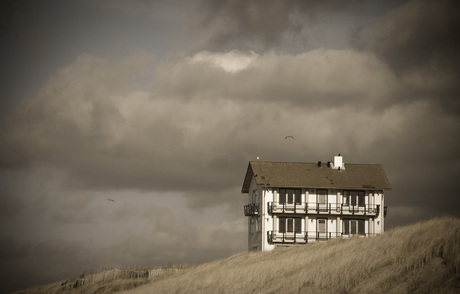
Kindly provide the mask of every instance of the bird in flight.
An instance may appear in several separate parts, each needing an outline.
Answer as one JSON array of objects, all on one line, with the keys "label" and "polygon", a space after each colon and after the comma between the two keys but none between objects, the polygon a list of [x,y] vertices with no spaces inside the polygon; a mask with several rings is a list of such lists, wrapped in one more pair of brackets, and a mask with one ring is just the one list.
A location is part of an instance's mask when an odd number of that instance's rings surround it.
[{"label": "bird in flight", "polygon": [[292,136],[286,136],[285,139],[291,138],[294,139],[294,137]]},{"label": "bird in flight", "polygon": [[108,198],[106,199],[109,201],[115,202],[115,200]]}]

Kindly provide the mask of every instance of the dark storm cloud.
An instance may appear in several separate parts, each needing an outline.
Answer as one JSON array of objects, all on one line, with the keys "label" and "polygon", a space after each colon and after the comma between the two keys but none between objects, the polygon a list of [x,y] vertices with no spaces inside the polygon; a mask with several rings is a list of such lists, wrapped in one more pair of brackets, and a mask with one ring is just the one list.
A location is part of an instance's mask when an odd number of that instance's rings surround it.
[{"label": "dark storm cloud", "polygon": [[[282,139],[288,131],[301,128],[303,133],[316,132],[336,126],[333,122],[318,128],[314,127],[314,121],[318,115],[331,116],[338,115],[340,108],[353,106],[356,110],[370,108],[374,103],[387,100],[388,92],[387,87],[395,82],[391,74],[372,56],[351,51],[317,50],[295,56],[286,56],[269,53],[262,55],[237,51],[225,54],[203,52],[191,57],[177,57],[160,63],[155,72],[150,92],[138,87],[133,77],[140,75],[145,69],[144,62],[151,62],[151,56],[138,53],[123,61],[112,62],[87,55],[80,56],[74,63],[58,71],[32,99],[26,101],[4,122],[6,126],[1,132],[3,140],[1,162],[6,167],[25,167],[37,164],[52,168],[67,185],[81,185],[86,188],[116,188],[191,191],[228,189],[240,184],[240,179],[233,176],[244,170],[246,162],[262,149],[274,149],[269,153],[276,154],[285,143]],[[270,147],[264,147],[262,138],[275,135],[279,136]],[[354,74],[342,74],[352,66]],[[305,120],[312,120],[313,124],[303,127]],[[321,138],[329,133],[318,133]],[[299,138],[299,144],[306,143]]]},{"label": "dark storm cloud", "polygon": [[[2,161],[5,166],[27,166],[34,164],[47,166],[55,171],[66,185],[89,188],[110,188],[160,190],[196,192],[230,190],[241,185],[241,178],[248,160],[260,156],[267,159],[287,160],[292,159],[312,160],[314,156],[330,156],[336,152],[355,153],[378,152],[382,146],[375,146],[375,142],[397,142],[405,139],[407,134],[418,134],[417,126],[428,124],[431,128],[423,128],[426,138],[419,138],[426,146],[432,142],[450,142],[441,146],[456,146],[456,142],[449,139],[458,126],[453,118],[440,112],[433,112],[431,101],[407,95],[419,95],[407,91],[406,81],[397,79],[387,66],[369,53],[350,50],[331,50],[319,49],[296,55],[279,55],[271,52],[261,55],[245,51],[222,53],[201,52],[191,56],[176,56],[160,62],[154,73],[152,85],[140,89],[132,79],[144,71],[151,57],[145,54],[135,54],[126,60],[118,62],[98,59],[88,55],[79,57],[74,63],[60,70],[33,98],[25,102],[7,122],[8,127],[3,129]],[[287,133],[296,135],[296,141],[289,145],[283,139]],[[415,140],[405,145],[402,150],[416,149]],[[438,132],[435,128],[443,129],[443,136]],[[406,99],[396,99],[404,95]],[[443,155],[453,151],[448,149]]]},{"label": "dark storm cloud", "polygon": [[88,248],[76,242],[71,242],[60,240],[51,240],[43,242],[37,242],[31,243],[2,238],[0,241],[0,254],[2,262],[2,266],[0,270],[2,286],[2,291],[9,292],[51,281],[58,278],[63,279],[77,276],[87,269],[91,268],[95,268],[101,264],[105,255],[103,251]]},{"label": "dark storm cloud", "polygon": [[[322,12],[326,20],[340,16],[333,3],[282,1],[217,2],[203,1],[201,7],[203,32],[188,36],[214,46],[192,54],[185,52],[158,59],[152,54],[138,51],[123,59],[81,54],[56,71],[9,114],[0,118],[0,217],[4,234],[1,252],[18,281],[24,267],[33,281],[55,280],[62,273],[73,276],[85,269],[114,264],[154,265],[171,262],[199,262],[227,255],[244,248],[247,229],[242,209],[247,200],[240,190],[249,160],[328,161],[333,154],[342,153],[345,162],[382,163],[393,187],[385,196],[388,207],[385,229],[445,213],[458,215],[460,162],[458,158],[460,125],[458,117],[458,76],[457,41],[447,36],[457,23],[453,1],[409,1],[384,14],[379,9],[380,23],[371,18],[372,28],[357,22],[363,29],[354,35],[353,49],[343,46],[290,52],[291,41],[308,38],[311,27],[325,24],[314,20]],[[268,51],[257,53],[248,49],[213,52],[217,48],[252,48],[252,41],[263,45]],[[118,2],[117,7],[131,15],[142,7],[134,3]],[[47,274],[40,272],[40,262],[50,266]],[[295,140],[284,140],[287,135],[295,136]],[[111,1],[101,5],[111,7]]]},{"label": "dark storm cloud", "polygon": [[[460,22],[459,12],[460,6],[459,1],[436,1],[414,0],[397,7],[387,14],[383,16],[381,25],[377,29],[374,37],[364,38],[354,38],[352,42],[356,47],[368,49],[392,68],[397,76],[402,79],[403,83],[407,90],[402,99],[429,99],[441,104],[446,110],[458,114],[460,110],[460,106],[458,97],[460,93],[460,86],[458,82],[460,78],[460,59],[458,55],[460,48],[460,40],[456,37]],[[359,35],[359,30],[355,36]]]},{"label": "dark storm cloud", "polygon": [[[148,230],[141,233],[125,231],[122,239],[105,246],[88,246],[83,239],[79,241],[68,241],[61,239],[55,239],[43,241],[27,242],[4,238],[0,239],[0,257],[2,261],[1,273],[2,290],[7,292],[54,281],[78,276],[85,271],[117,266],[147,266],[202,262],[225,257],[231,254],[244,250],[246,244],[239,242],[246,235],[246,227],[243,219],[215,224],[209,223],[198,226],[182,221],[177,221],[171,210],[154,206],[147,206],[136,212],[151,223]],[[74,230],[74,234],[84,234],[78,230]]]},{"label": "dark storm cloud", "polygon": [[280,1],[266,1],[260,0],[242,1],[244,0],[232,1],[223,0],[221,1],[203,0],[197,7],[196,17],[200,29],[207,32],[207,47],[224,48],[228,46],[235,48],[247,47],[247,44],[252,44],[260,42],[264,48],[271,48],[278,46],[284,41],[293,41],[306,43],[309,37],[305,30],[309,24],[310,27],[316,23],[316,13],[319,8],[336,11],[355,1],[319,1],[315,0],[309,1],[294,0]]},{"label": "dark storm cloud", "polygon": [[441,1],[413,0],[395,9],[385,16],[383,23],[377,34],[376,38],[372,46],[372,50],[380,56],[394,68],[399,71],[423,69],[425,67],[433,67],[445,70],[453,70],[458,73],[460,62],[458,55],[460,48],[460,39],[455,37],[460,26],[460,20],[459,15],[460,3],[457,1]]},{"label": "dark storm cloud", "polygon": [[241,219],[214,224],[210,222],[196,226],[186,222],[177,220],[170,210],[154,206],[150,206],[144,210],[144,217],[150,220],[154,225],[151,231],[131,235],[127,238],[119,243],[112,246],[110,251],[120,253],[119,257],[114,260],[129,260],[139,265],[196,262],[213,259],[225,256],[225,252],[236,252],[244,249],[244,244],[239,243],[237,240],[244,236],[246,231],[245,221]]}]

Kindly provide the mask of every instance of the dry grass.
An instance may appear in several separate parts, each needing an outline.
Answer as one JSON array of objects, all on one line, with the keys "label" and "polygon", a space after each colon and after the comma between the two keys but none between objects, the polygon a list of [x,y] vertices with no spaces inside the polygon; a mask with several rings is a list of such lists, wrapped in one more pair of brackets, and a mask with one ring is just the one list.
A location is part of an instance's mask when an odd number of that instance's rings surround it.
[{"label": "dry grass", "polygon": [[[129,289],[119,284],[124,281],[117,281],[107,285],[106,293],[121,290],[125,293],[460,293],[460,218],[439,218],[394,229],[374,238],[354,238],[347,240],[338,239],[326,242],[293,247],[280,247],[270,252],[242,253],[220,260],[188,268],[182,272],[155,280],[147,280],[144,286],[129,285]],[[88,287],[86,293],[99,293],[103,285],[98,285],[98,289]],[[65,292],[73,293],[73,289]]]},{"label": "dry grass", "polygon": [[169,276],[184,270],[191,266],[185,265],[170,265],[163,267],[128,267],[104,269],[94,270],[85,272],[78,277],[63,280],[53,283],[47,285],[37,286],[27,289],[15,292],[18,294],[46,293],[96,293],[100,294],[120,292],[135,288],[148,283],[156,282]]}]

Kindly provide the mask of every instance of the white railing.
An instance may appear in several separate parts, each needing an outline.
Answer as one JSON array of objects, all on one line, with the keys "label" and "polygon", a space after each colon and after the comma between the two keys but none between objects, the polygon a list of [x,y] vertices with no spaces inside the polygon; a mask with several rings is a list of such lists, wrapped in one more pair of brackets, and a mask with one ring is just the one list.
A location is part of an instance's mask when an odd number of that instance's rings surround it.
[{"label": "white railing", "polygon": [[380,213],[380,205],[371,204],[353,205],[346,205],[342,203],[323,203],[313,202],[291,203],[267,202],[267,209],[269,214],[320,214],[347,215],[365,215],[378,216]]}]

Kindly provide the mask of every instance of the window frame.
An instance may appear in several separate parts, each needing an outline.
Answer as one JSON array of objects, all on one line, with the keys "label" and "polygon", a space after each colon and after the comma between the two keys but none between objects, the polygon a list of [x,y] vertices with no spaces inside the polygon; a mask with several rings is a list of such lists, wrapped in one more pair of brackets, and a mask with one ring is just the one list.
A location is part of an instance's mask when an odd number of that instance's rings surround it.
[{"label": "window frame", "polygon": [[281,205],[301,205],[302,201],[302,191],[301,189],[293,188],[279,188],[278,193],[278,203]]},{"label": "window frame", "polygon": [[366,201],[365,197],[366,195],[364,190],[343,190],[342,193],[342,205],[345,206],[352,206],[365,207],[366,205]]},{"label": "window frame", "polygon": [[300,217],[279,217],[278,220],[278,232],[281,233],[285,233],[298,234],[302,233],[302,218]]},{"label": "window frame", "polygon": [[353,219],[345,218],[347,219],[342,219],[342,235],[351,236],[364,236],[366,235],[365,228],[365,219]]}]

